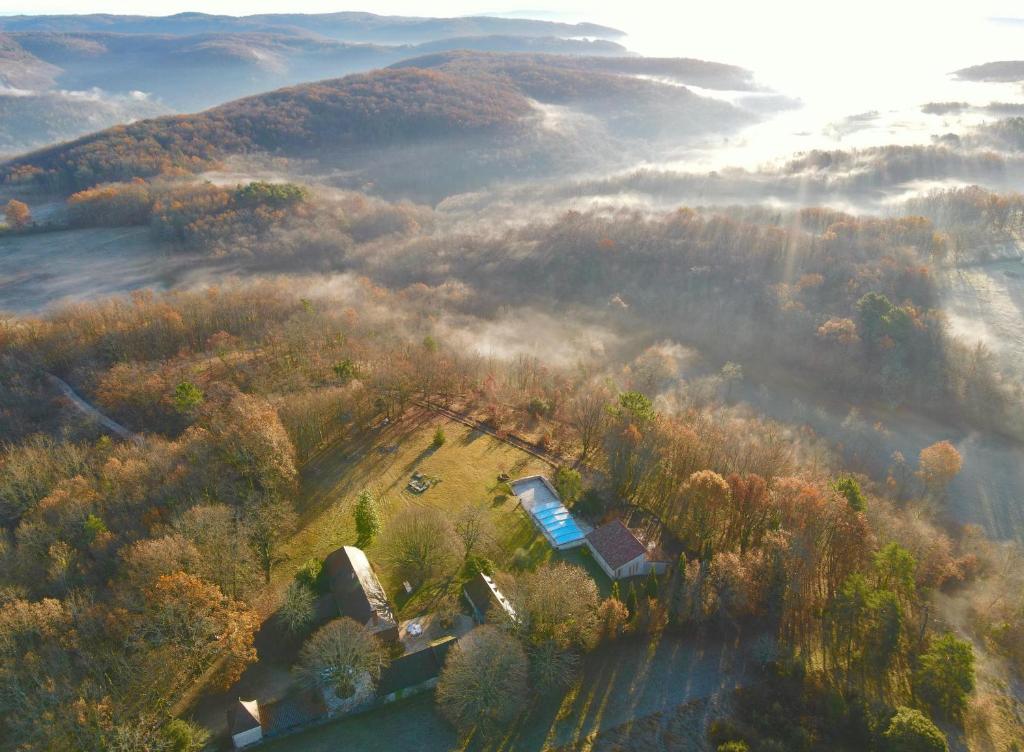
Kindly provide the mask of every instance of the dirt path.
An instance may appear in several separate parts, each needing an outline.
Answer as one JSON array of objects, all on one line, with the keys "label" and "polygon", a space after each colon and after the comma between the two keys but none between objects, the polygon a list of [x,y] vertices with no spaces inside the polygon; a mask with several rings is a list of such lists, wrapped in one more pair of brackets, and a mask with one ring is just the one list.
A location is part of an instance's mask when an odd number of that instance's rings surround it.
[{"label": "dirt path", "polygon": [[63,395],[69,399],[74,406],[91,420],[98,423],[115,435],[125,440],[138,444],[142,442],[142,436],[134,433],[125,427],[102,413],[76,393],[68,383],[53,374],[47,374],[48,379]]}]

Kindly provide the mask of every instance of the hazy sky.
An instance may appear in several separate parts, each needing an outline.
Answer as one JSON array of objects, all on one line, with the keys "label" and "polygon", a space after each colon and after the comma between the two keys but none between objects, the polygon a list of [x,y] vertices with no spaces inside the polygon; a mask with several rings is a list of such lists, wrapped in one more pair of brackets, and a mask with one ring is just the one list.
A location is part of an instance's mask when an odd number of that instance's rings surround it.
[{"label": "hazy sky", "polygon": [[[868,99],[878,107],[926,94],[918,88],[938,82],[944,74],[959,67],[999,59],[1021,59],[1024,25],[992,24],[992,17],[1024,16],[1024,0],[731,0],[616,0],[612,3],[575,0],[524,0],[519,8],[499,0],[437,0],[433,1],[389,0],[358,3],[311,0],[155,0],[142,4],[135,0],[0,0],[0,13],[76,13],[99,12],[165,14],[187,11],[241,15],[266,12],[318,12],[356,10],[387,14],[420,15],[510,14],[566,20],[590,20],[619,28],[630,34],[623,42],[631,49],[649,55],[698,57],[743,65],[753,70],[761,80],[788,93],[854,109]],[[941,96],[940,90],[926,96]]]},{"label": "hazy sky", "polygon": [[846,0],[720,0],[640,0],[605,2],[566,0],[527,1],[523,6],[485,0],[436,0],[427,4],[419,0],[376,0],[359,3],[316,0],[156,0],[143,4],[134,0],[1,0],[0,14],[91,13],[96,12],[159,15],[188,11],[238,15],[268,12],[323,12],[355,10],[387,14],[434,16],[480,14],[559,15],[594,18],[618,18],[623,22],[651,13],[683,23],[711,16],[742,24],[747,13],[754,13],[753,19],[772,18],[799,22],[799,16],[832,17],[839,26],[849,16],[879,14],[878,23],[882,24],[886,16],[895,13],[904,18],[908,13],[918,14],[923,21],[931,17],[960,13],[1010,15],[1022,9],[1019,0],[859,0],[853,3]]}]

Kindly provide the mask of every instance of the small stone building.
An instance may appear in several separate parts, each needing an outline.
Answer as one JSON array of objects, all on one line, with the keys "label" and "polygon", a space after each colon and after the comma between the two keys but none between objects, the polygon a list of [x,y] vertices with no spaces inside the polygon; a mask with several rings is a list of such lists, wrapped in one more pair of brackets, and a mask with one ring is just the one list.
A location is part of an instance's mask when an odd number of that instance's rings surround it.
[{"label": "small stone building", "polygon": [[233,745],[237,750],[263,740],[263,734],[260,717],[260,709],[257,700],[239,700],[228,712],[228,725]]}]

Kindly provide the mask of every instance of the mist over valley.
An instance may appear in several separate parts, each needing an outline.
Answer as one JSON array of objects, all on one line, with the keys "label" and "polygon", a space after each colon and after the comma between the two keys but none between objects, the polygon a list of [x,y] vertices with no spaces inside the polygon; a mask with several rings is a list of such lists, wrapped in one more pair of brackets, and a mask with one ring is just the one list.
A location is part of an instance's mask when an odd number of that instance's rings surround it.
[{"label": "mist over valley", "polygon": [[[413,728],[421,749],[822,750],[1014,750],[1024,743],[1024,568],[1024,61],[1013,61],[1021,22],[965,9],[934,13],[934,28],[912,45],[898,31],[904,8],[879,29],[858,16],[838,35],[819,10],[788,26],[757,8],[743,28],[714,8],[687,19],[643,11],[426,17],[339,13],[0,15],[0,531],[0,750],[190,750],[242,748],[250,738],[271,749],[396,749]],[[337,581],[337,566],[353,567],[372,616],[364,618]],[[568,547],[549,528],[536,494],[550,494],[556,519],[580,534]],[[778,37],[754,45],[758,23]],[[472,593],[492,593],[486,617]]]}]

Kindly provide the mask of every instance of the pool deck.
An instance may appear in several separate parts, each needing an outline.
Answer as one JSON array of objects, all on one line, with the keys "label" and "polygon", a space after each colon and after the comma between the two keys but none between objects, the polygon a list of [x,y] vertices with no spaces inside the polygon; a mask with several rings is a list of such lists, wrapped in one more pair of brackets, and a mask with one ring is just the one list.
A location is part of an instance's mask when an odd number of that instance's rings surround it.
[{"label": "pool deck", "polygon": [[546,477],[539,475],[532,475],[512,481],[510,485],[520,504],[554,548],[562,550],[584,545],[586,535],[590,532],[591,527],[575,519],[565,507],[556,491]]}]

